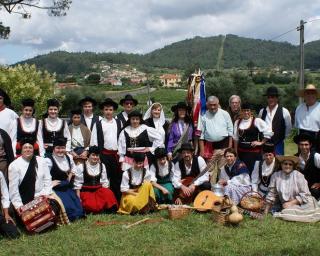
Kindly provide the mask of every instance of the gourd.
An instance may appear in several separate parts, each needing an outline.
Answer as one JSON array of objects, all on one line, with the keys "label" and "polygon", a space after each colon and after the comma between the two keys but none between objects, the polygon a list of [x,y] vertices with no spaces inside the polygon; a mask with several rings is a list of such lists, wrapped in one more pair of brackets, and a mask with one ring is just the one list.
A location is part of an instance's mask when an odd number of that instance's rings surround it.
[{"label": "gourd", "polygon": [[230,209],[231,214],[228,217],[229,222],[232,224],[236,224],[240,223],[243,219],[242,213],[241,215],[238,211],[238,210],[237,206],[233,205]]}]

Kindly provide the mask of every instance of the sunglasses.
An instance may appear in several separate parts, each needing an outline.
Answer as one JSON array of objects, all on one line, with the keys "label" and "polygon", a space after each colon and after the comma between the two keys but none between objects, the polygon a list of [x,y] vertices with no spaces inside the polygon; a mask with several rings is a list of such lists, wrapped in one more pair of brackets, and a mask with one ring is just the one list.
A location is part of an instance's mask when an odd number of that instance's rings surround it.
[{"label": "sunglasses", "polygon": [[125,105],[134,105],[134,103],[132,102],[125,102]]}]

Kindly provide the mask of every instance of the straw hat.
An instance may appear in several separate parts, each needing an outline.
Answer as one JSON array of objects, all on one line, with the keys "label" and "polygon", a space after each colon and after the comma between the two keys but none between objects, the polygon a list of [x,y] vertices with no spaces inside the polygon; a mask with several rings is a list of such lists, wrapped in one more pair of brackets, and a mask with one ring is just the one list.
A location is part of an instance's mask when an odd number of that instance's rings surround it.
[{"label": "straw hat", "polygon": [[320,92],[316,87],[316,86],[312,84],[308,84],[304,89],[298,90],[297,95],[300,97],[304,97],[305,92],[308,91],[313,91],[317,94],[318,98],[320,96]]},{"label": "straw hat", "polygon": [[276,156],[276,159],[281,163],[285,161],[289,161],[293,162],[294,165],[297,165],[299,162],[299,157],[295,156],[282,156],[278,155],[280,156]]}]

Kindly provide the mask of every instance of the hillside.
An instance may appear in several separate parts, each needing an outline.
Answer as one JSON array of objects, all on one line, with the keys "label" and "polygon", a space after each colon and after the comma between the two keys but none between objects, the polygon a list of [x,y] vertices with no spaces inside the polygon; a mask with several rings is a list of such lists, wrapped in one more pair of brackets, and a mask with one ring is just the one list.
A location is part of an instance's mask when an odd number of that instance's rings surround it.
[{"label": "hillside", "polygon": [[[196,64],[205,69],[212,68],[216,68],[219,56],[219,65],[224,68],[234,68],[245,67],[249,61],[253,61],[256,66],[261,67],[265,67],[280,66],[287,69],[297,69],[299,66],[299,47],[286,42],[278,42],[247,38],[230,35],[224,36],[198,37],[177,42],[143,55],[123,53],[94,53],[90,52],[74,53],[70,53],[62,51],[53,52],[20,62],[23,63],[35,64],[40,68],[46,69],[51,72],[55,72],[59,74],[64,74],[90,72],[93,64],[103,61],[119,64],[132,64],[144,68],[156,67],[186,69],[192,64]],[[312,69],[320,69],[320,40],[305,44],[305,67]]]}]

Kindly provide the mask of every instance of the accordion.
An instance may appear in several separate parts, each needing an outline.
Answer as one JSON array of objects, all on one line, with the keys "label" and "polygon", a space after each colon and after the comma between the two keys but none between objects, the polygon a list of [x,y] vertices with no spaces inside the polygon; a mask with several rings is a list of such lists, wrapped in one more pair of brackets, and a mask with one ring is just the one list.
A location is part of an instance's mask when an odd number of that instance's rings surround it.
[{"label": "accordion", "polygon": [[34,233],[38,233],[56,224],[56,216],[50,204],[49,199],[44,196],[41,196],[36,198],[32,201],[24,205],[20,209],[20,217],[26,228],[28,232]]}]

